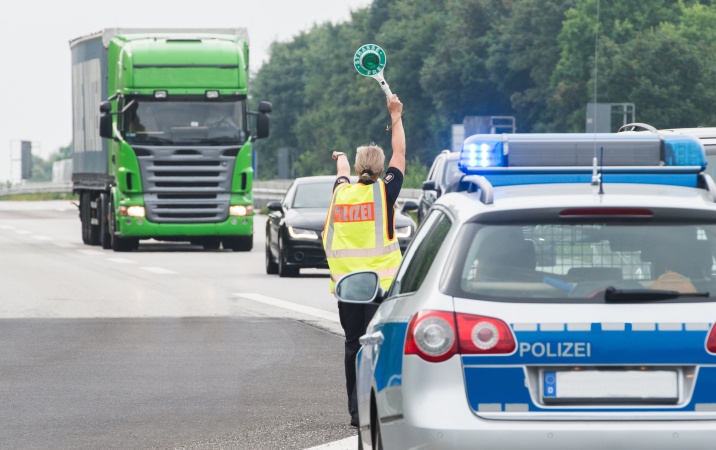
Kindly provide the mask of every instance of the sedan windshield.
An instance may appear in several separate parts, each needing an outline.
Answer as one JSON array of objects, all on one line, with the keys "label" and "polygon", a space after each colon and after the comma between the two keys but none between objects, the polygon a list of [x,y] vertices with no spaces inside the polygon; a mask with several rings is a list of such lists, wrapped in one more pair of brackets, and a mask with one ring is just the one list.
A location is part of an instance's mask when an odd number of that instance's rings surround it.
[{"label": "sedan windshield", "polygon": [[296,191],[292,205],[293,208],[319,208],[328,209],[331,201],[332,195],[331,196],[334,181],[329,182],[300,184],[296,186]]},{"label": "sedan windshield", "polygon": [[541,299],[555,298],[581,300],[589,299],[603,301],[606,293],[612,293],[611,298],[637,299],[644,290],[659,291],[658,295],[641,295],[645,301],[670,296],[674,298],[716,296],[716,280],[714,276],[714,243],[716,239],[716,225],[708,224],[626,224],[604,223],[489,225],[472,223],[467,225],[460,238],[457,265],[450,287],[453,295],[467,298],[484,299],[494,298]]}]

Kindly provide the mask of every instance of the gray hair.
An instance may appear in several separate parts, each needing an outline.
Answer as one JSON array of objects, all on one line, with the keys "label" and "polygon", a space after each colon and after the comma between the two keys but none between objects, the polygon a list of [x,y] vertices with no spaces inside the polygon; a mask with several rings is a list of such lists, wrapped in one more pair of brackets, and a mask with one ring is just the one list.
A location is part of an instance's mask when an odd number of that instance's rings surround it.
[{"label": "gray hair", "polygon": [[354,168],[359,178],[365,181],[376,181],[384,168],[385,157],[383,149],[374,143],[370,143],[370,144],[359,147],[358,146]]}]

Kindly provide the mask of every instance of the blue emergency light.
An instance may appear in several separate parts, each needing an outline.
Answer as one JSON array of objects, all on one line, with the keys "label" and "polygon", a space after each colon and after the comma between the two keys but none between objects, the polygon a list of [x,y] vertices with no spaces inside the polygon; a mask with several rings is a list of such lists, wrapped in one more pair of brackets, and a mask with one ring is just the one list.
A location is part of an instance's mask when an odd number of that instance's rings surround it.
[{"label": "blue emergency light", "polygon": [[699,175],[705,168],[707,163],[703,146],[697,138],[684,135],[661,135],[657,133],[625,132],[621,133],[501,134],[478,134],[466,138],[461,151],[458,167],[464,174],[484,176],[493,186],[523,184],[591,182],[597,170],[604,182],[667,184],[696,187]]}]

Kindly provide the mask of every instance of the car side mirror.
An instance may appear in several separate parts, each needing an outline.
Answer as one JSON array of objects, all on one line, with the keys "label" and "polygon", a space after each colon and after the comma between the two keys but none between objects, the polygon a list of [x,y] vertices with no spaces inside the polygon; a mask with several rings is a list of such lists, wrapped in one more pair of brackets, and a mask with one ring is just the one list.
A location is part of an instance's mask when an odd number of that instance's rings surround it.
[{"label": "car side mirror", "polygon": [[422,185],[422,190],[437,190],[436,185],[434,180],[426,180],[428,181],[424,181]]},{"label": "car side mirror", "polygon": [[406,200],[403,205],[401,210],[404,214],[410,211],[414,211],[419,209],[419,206],[417,202],[413,200]]},{"label": "car side mirror", "polygon": [[266,207],[271,211],[282,211],[283,209],[282,205],[280,201],[271,201],[267,203]]},{"label": "car side mirror", "polygon": [[441,196],[441,190],[434,180],[428,180],[424,182],[423,183],[422,187],[423,191],[435,191],[438,198],[439,197]]},{"label": "car side mirror", "polygon": [[380,303],[385,298],[386,292],[380,285],[380,279],[377,273],[372,271],[361,271],[351,273],[341,278],[336,284],[334,288],[334,295],[339,301],[347,303],[365,304],[370,303]]}]

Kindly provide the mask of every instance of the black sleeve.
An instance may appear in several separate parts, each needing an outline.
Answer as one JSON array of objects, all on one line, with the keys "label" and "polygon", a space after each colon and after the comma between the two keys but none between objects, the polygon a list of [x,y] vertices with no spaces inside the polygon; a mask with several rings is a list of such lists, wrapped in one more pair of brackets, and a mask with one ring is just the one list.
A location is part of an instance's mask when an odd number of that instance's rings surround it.
[{"label": "black sleeve", "polygon": [[389,167],[383,180],[384,184],[385,182],[386,195],[388,202],[389,207],[395,204],[397,200],[401,190],[404,179],[402,172],[398,169],[393,167]]},{"label": "black sleeve", "polygon": [[350,179],[349,178],[345,176],[342,176],[337,178],[333,188],[334,193],[335,191],[335,190],[340,184],[349,183],[350,183]]}]

